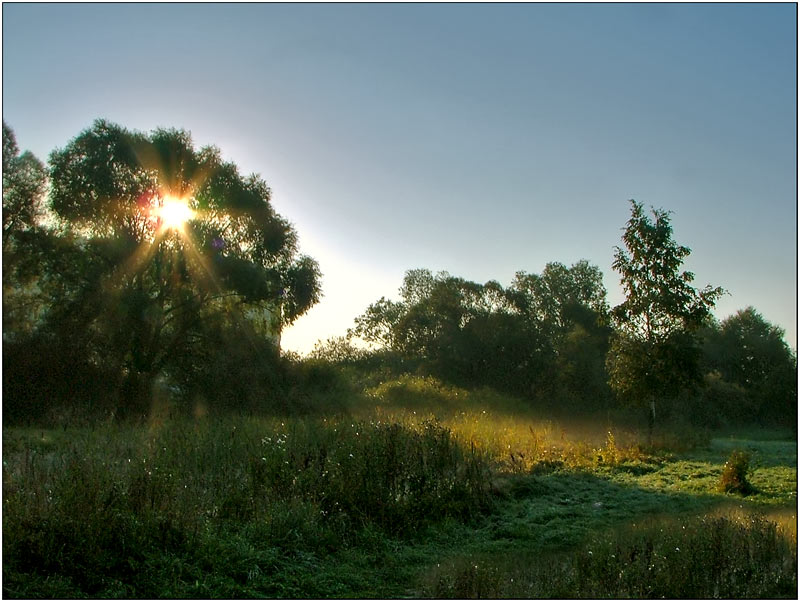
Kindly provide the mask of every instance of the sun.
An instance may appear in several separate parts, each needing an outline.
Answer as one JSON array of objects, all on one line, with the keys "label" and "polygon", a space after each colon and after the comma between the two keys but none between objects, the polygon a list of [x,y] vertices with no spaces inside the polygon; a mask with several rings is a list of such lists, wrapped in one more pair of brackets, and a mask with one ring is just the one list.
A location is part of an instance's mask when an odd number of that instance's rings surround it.
[{"label": "sun", "polygon": [[195,215],[194,211],[190,208],[186,199],[182,199],[166,195],[161,206],[157,211],[157,215],[161,222],[162,229],[182,230],[186,222],[192,219]]}]

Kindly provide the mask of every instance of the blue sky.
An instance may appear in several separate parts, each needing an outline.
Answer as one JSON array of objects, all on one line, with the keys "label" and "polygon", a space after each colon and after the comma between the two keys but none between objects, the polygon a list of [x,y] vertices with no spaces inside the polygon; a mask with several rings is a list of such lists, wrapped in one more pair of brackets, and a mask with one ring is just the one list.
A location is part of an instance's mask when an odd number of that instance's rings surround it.
[{"label": "blue sky", "polygon": [[381,296],[395,297],[405,270],[423,267],[480,282],[495,279],[507,286],[518,269],[538,274],[550,260],[569,264],[584,258],[602,269],[612,305],[623,295],[610,263],[629,214],[628,198],[672,210],[675,239],[693,250],[685,266],[696,273],[695,285],[723,285],[730,293],[717,304],[720,319],[750,305],[787,331],[787,342],[797,347],[797,13],[792,4],[3,4],[3,119],[15,130],[19,145],[43,158],[101,117],[144,132],[160,126],[187,128],[198,145],[214,144],[245,173],[259,172],[273,188],[275,208],[297,226],[302,250],[318,260],[324,273],[322,302],[283,334],[284,347],[305,352],[318,340],[344,333],[356,315]]}]

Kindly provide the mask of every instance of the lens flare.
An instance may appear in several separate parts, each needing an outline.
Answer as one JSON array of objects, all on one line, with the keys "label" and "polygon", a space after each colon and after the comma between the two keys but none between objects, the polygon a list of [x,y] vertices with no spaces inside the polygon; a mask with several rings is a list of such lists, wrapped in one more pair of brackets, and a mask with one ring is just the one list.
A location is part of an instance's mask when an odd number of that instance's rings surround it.
[{"label": "lens flare", "polygon": [[189,206],[186,200],[168,196],[164,198],[162,206],[158,209],[157,214],[161,222],[161,227],[165,229],[182,230],[186,222],[190,220],[194,217],[194,212]]}]

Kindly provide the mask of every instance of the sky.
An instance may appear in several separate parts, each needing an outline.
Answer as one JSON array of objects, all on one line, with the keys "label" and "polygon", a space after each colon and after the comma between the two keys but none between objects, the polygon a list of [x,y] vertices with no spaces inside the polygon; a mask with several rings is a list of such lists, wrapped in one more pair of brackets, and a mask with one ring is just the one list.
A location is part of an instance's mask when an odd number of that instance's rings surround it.
[{"label": "sky", "polygon": [[611,264],[630,210],[629,199],[672,211],[674,239],[693,250],[683,267],[695,273],[695,286],[723,286],[728,292],[714,310],[720,320],[750,305],[785,331],[788,344],[797,349],[797,7],[794,3],[758,4],[20,4],[2,4],[2,114],[21,147],[44,160],[101,117],[142,132],[165,126],[190,130],[197,146],[214,145],[245,174],[257,172],[271,185],[275,210],[295,224],[302,251],[318,260],[322,273],[322,301],[283,333],[282,347],[305,354],[317,341],[344,334],[366,307],[383,296],[396,299],[405,271],[423,267],[482,283],[492,279],[508,286],[516,272],[540,273],[548,262],[574,263],[584,258],[602,270],[611,306],[623,301],[623,292]]}]

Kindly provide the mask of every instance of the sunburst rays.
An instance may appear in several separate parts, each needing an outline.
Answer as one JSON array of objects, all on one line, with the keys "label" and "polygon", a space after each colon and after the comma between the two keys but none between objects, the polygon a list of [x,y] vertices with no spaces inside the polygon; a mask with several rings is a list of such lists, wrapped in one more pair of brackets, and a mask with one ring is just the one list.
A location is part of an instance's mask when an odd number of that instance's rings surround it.
[{"label": "sunburst rays", "polygon": [[155,191],[137,201],[130,209],[136,214],[135,220],[143,225],[137,246],[122,264],[115,271],[107,285],[113,287],[142,273],[165,247],[184,255],[186,271],[193,282],[206,292],[213,294],[222,292],[223,288],[208,258],[201,248],[189,225],[192,221],[199,221],[208,217],[199,205],[195,197],[212,175],[213,167],[200,166],[193,170],[191,180],[184,179],[184,170],[175,168],[175,160],[165,160],[151,150],[139,148],[135,154],[141,168],[153,174]]}]

